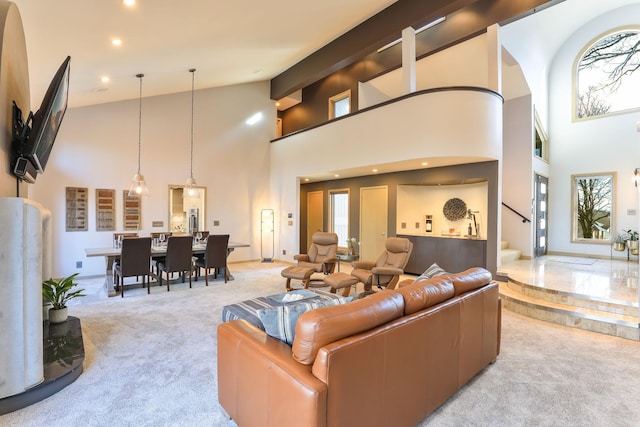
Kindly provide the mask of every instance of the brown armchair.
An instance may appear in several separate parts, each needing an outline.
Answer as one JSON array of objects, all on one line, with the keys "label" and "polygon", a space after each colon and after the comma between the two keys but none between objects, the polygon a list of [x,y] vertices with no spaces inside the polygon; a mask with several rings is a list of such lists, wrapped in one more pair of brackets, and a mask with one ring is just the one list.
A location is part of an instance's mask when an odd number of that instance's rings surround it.
[{"label": "brown armchair", "polygon": [[312,235],[312,242],[306,254],[298,254],[293,257],[297,262],[298,267],[312,268],[317,272],[321,272],[325,274],[329,274],[333,272],[337,261],[336,255],[338,244],[338,237],[336,233],[324,232],[317,232]]},{"label": "brown armchair", "polygon": [[371,291],[374,283],[381,289],[383,285],[389,289],[394,289],[398,281],[400,275],[402,274],[412,252],[413,244],[407,238],[389,237],[385,243],[385,250],[375,262],[371,261],[355,261],[351,263],[353,268],[351,275],[355,277],[364,284],[364,289],[366,293]]}]

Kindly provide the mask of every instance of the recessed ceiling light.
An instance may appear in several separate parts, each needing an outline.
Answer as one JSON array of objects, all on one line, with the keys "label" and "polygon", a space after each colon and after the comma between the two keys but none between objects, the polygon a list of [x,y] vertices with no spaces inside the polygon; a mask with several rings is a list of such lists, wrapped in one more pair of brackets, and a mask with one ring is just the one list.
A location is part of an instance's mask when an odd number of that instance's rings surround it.
[{"label": "recessed ceiling light", "polygon": [[106,84],[110,82],[110,77],[108,76],[102,76],[101,78],[101,82]]},{"label": "recessed ceiling light", "polygon": [[123,45],[122,44],[122,40],[117,38],[112,40],[112,45],[117,46]]},{"label": "recessed ceiling light", "polygon": [[374,173],[377,173],[378,171],[378,169],[372,169],[373,174]]},{"label": "recessed ceiling light", "polygon": [[341,176],[338,174],[334,174],[334,178],[335,176],[336,178]]},{"label": "recessed ceiling light", "polygon": [[126,6],[131,6],[135,5],[135,0],[123,0],[123,4]]},{"label": "recessed ceiling light", "polygon": [[311,179],[308,178],[305,178],[304,181],[307,182]]},{"label": "recessed ceiling light", "polygon": [[422,162],[422,166],[426,166],[429,164],[426,162]]}]

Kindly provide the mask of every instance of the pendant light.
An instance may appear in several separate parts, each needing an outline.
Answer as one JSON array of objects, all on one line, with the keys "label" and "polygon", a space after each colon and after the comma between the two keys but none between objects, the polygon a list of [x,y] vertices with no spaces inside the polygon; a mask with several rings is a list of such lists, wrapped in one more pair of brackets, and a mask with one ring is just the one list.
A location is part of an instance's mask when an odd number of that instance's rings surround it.
[{"label": "pendant light", "polygon": [[191,103],[191,127],[190,150],[190,176],[187,181],[185,187],[183,191],[183,197],[200,198],[200,193],[197,187],[197,183],[193,177],[193,147],[194,125],[194,91],[195,73],[196,69],[193,68],[188,70],[192,75]]},{"label": "pendant light", "polygon": [[142,113],[142,79],[144,76],[144,74],[137,74],[136,77],[139,78],[140,84],[139,109],[139,122],[138,145],[138,168],[136,173],[133,178],[129,189],[128,196],[149,196],[149,190],[146,182],[144,177],[140,171],[141,147],[141,135]]}]

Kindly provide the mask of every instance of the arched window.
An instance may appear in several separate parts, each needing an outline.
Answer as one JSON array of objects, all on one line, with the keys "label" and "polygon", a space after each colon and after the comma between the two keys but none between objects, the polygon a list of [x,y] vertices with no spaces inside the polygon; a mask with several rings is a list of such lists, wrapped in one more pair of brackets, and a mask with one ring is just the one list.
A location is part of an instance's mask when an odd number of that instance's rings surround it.
[{"label": "arched window", "polygon": [[577,63],[576,70],[575,103],[574,118],[579,119],[601,116],[640,107],[640,44],[640,31],[636,29],[626,29],[608,33],[585,48]]}]

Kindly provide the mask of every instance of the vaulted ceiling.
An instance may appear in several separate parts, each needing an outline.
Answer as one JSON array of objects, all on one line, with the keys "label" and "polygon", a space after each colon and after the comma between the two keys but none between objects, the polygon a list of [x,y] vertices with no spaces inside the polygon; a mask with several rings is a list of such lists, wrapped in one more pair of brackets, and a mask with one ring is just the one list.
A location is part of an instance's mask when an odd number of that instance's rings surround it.
[{"label": "vaulted ceiling", "polygon": [[[30,75],[32,109],[37,108],[56,69],[67,55],[72,56],[72,66],[69,105],[75,107],[136,98],[140,92],[136,73],[144,73],[144,97],[191,90],[190,68],[196,68],[196,89],[270,80],[357,25],[397,2],[388,0],[324,0],[320,2],[307,0],[282,0],[275,2],[260,0],[245,0],[230,2],[199,0],[137,0],[134,6],[126,7],[121,0],[90,1],[82,0],[62,0],[50,1],[14,0],[20,11],[25,32]],[[582,25],[607,10],[637,2],[633,0],[566,0],[557,5],[512,24],[526,32],[532,48],[549,58],[565,38]],[[122,39],[121,46],[113,46],[112,39]],[[442,3],[462,4],[470,1],[456,0]],[[111,79],[106,84],[100,80],[105,75]]]}]

